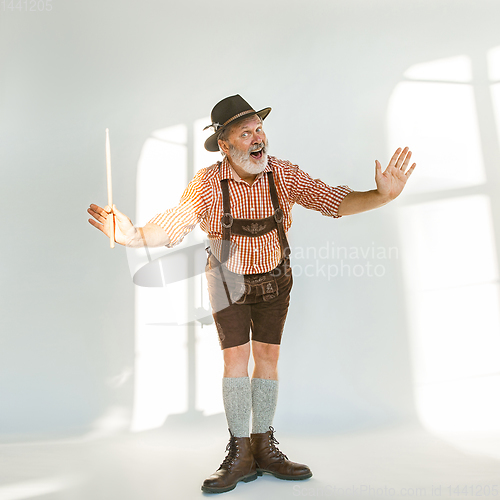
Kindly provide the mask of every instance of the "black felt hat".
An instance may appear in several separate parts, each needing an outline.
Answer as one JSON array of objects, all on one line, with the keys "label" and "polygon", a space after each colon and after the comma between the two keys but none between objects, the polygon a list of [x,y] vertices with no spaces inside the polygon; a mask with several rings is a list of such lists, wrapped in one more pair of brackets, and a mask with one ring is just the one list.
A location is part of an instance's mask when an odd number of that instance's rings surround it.
[{"label": "black felt hat", "polygon": [[221,132],[228,126],[240,120],[256,114],[263,120],[267,117],[271,110],[270,106],[259,111],[255,111],[239,94],[225,98],[216,104],[212,111],[211,115],[212,123],[205,128],[213,127],[215,132],[205,141],[205,149],[212,152],[219,151],[218,142],[218,138]]}]

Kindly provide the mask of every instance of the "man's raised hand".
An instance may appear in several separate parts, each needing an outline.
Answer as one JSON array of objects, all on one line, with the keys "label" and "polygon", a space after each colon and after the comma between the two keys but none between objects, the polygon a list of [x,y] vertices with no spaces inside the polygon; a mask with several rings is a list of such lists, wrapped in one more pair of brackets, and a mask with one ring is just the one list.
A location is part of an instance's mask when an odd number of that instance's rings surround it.
[{"label": "man's raised hand", "polygon": [[412,153],[407,146],[402,150],[398,148],[391,159],[384,173],[380,163],[376,159],[376,168],[375,179],[378,192],[389,200],[395,199],[402,191],[408,179],[416,166],[414,162],[409,169],[408,166]]},{"label": "man's raised hand", "polygon": [[136,229],[130,219],[124,214],[117,210],[115,205],[113,205],[113,210],[108,204],[103,208],[95,204],[91,204],[87,211],[94,219],[88,219],[89,223],[101,231],[107,236],[111,233],[110,229],[114,219],[114,234],[116,243],[126,246],[133,240],[137,230]]}]

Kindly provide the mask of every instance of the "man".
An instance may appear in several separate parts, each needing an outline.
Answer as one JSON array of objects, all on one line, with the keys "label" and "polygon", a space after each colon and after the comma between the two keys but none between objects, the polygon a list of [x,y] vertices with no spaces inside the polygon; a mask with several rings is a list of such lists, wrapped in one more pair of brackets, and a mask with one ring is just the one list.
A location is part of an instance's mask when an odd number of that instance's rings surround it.
[{"label": "man", "polygon": [[[202,488],[205,492],[218,493],[232,490],[239,481],[250,482],[266,472],[285,480],[302,480],[313,476],[308,466],[290,461],[277,447],[272,424],[278,395],[278,376],[277,367],[281,338],[287,313],[292,282],[287,234],[291,224],[291,207],[296,203],[335,218],[380,207],[398,196],[416,165],[408,166],[412,153],[407,149],[397,150],[384,173],[376,160],[376,189],[366,192],[356,192],[346,186],[330,187],[318,179],[313,179],[295,165],[268,155],[268,143],[262,124],[272,108],[255,111],[239,94],[222,100],[213,108],[211,116],[214,132],[205,142],[206,150],[222,152],[223,161],[199,171],[187,187],[178,206],[156,216],[142,228],[135,228],[129,218],[114,207],[91,205],[88,211],[93,217],[89,222],[108,236],[115,217],[115,239],[117,243],[133,247],[148,246],[173,246],[198,224],[208,235],[210,244],[206,271],[210,300],[224,358],[223,399],[230,435],[227,455],[217,471],[204,481]],[[248,364],[251,351],[256,364],[250,381],[248,374]],[[252,413],[252,431],[250,435],[250,417]]]}]

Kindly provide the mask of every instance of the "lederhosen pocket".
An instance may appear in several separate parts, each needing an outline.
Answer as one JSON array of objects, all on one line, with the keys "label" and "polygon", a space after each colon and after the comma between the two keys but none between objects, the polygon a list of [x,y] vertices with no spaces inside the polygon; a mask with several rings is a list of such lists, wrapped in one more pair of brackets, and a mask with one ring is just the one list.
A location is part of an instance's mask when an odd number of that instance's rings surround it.
[{"label": "lederhosen pocket", "polygon": [[255,279],[248,280],[248,274],[245,278],[245,283],[241,284],[239,290],[231,293],[231,297],[234,303],[239,304],[260,302],[261,300],[268,301],[275,299],[279,294],[279,287],[276,278],[267,273],[266,275],[262,275]]}]

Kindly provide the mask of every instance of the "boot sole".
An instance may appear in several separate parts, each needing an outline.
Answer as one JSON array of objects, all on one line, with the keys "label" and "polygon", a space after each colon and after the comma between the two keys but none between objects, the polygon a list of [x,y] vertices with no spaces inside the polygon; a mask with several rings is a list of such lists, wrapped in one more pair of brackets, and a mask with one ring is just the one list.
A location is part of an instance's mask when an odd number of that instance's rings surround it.
[{"label": "boot sole", "polygon": [[272,471],[261,469],[257,469],[257,472],[258,476],[262,476],[265,472],[266,473],[270,474],[279,479],[286,480],[304,480],[309,478],[313,476],[312,472],[309,473],[304,475],[298,476],[289,476],[277,473]]},{"label": "boot sole", "polygon": [[233,484],[225,487],[219,488],[204,486],[201,487],[202,491],[209,493],[222,493],[233,490],[240,481],[249,482],[253,481],[257,479],[259,474],[257,472],[252,474],[245,476],[239,479]]}]

